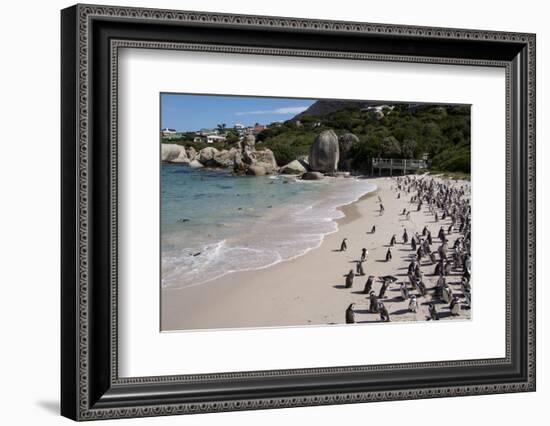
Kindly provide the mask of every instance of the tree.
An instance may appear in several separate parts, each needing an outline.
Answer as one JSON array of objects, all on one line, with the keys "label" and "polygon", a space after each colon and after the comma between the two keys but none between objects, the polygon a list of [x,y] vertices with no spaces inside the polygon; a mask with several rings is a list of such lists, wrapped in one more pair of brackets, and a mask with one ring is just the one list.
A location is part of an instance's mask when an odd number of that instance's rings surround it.
[{"label": "tree", "polygon": [[398,140],[393,136],[389,136],[382,139],[380,146],[380,156],[390,158],[394,157],[398,157],[402,154],[400,145]]},{"label": "tree", "polygon": [[415,158],[416,151],[417,145],[415,140],[407,138],[403,142],[401,149],[402,154],[404,158]]}]

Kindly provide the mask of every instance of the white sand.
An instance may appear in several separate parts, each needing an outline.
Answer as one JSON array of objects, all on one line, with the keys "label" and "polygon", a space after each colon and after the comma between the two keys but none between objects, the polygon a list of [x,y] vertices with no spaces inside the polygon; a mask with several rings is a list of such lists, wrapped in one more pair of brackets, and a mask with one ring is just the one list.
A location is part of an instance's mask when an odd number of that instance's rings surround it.
[{"label": "white sand", "polygon": [[[427,304],[432,298],[429,294],[425,298],[418,296],[419,309],[416,314],[408,311],[408,301],[401,301],[399,287],[401,281],[408,283],[407,268],[414,251],[410,247],[410,237],[427,225],[434,239],[432,251],[438,247],[437,234],[441,225],[446,230],[450,223],[450,219],[436,223],[426,207],[417,213],[415,204],[409,204],[410,195],[402,192],[400,200],[396,196],[396,181],[391,178],[373,178],[372,182],[378,186],[377,191],[342,209],[347,217],[338,220],[339,230],[325,237],[321,246],[300,257],[257,271],[237,272],[197,286],[181,289],[163,288],[161,296],[161,330],[205,329],[345,323],[345,311],[350,303],[355,303],[355,320],[359,323],[380,321],[379,314],[367,312],[369,304],[368,296],[362,293],[368,274],[377,277],[372,288],[377,294],[382,284],[377,276],[394,275],[400,280],[388,288],[385,299],[381,299],[390,313],[391,321],[425,321],[428,315]],[[344,288],[345,279],[343,275],[355,268],[355,260],[359,259],[363,246],[369,250],[369,257],[363,265],[366,276],[355,277],[353,289]],[[436,304],[442,320],[470,318],[470,310],[463,307],[457,317],[450,316],[447,304]],[[435,266],[423,259],[421,268],[427,288],[433,287],[437,278],[433,274]],[[460,274],[451,274],[447,280],[454,293],[460,294]],[[397,245],[392,248],[393,261],[384,261],[392,234],[397,236]],[[409,233],[409,244],[403,246],[401,238],[404,227]],[[343,237],[348,238],[348,251],[338,251]],[[449,236],[449,248],[461,234],[455,232]],[[382,199],[386,212],[380,216],[378,196]],[[404,208],[411,209],[410,220],[400,214]],[[369,233],[374,224],[377,231],[373,234]]]}]

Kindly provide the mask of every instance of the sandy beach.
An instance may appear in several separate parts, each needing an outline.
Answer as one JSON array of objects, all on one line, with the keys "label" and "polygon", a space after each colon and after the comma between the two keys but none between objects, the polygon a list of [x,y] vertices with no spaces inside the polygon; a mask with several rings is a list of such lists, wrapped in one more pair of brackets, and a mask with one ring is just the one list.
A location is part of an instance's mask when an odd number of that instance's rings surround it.
[{"label": "sandy beach", "polygon": [[[431,292],[425,297],[418,297],[419,309],[415,314],[408,311],[408,301],[401,300],[399,286],[402,281],[408,284],[407,267],[415,253],[410,244],[402,244],[402,230],[406,229],[410,237],[427,226],[434,238],[433,251],[440,245],[435,240],[441,225],[446,230],[452,219],[436,221],[425,205],[419,212],[406,192],[401,190],[401,197],[397,198],[395,178],[384,177],[368,179],[379,188],[350,205],[341,208],[346,217],[338,220],[338,231],[326,236],[321,245],[302,256],[261,270],[232,273],[200,285],[181,289],[161,288],[161,327],[162,331],[179,330],[316,325],[345,323],[345,310],[351,303],[355,303],[355,322],[360,323],[380,322],[380,314],[368,312],[369,300],[363,290],[369,274],[376,276],[372,289],[377,295],[382,284],[378,276],[393,275],[399,279],[387,289],[386,298],[382,299],[393,321],[425,321],[429,315],[427,305],[432,299]],[[363,265],[365,276],[355,276],[353,288],[345,288],[345,274],[356,267],[356,262],[361,256],[361,248],[367,248],[369,255]],[[471,312],[462,304],[459,315],[451,317],[448,305],[434,300],[442,320],[462,320],[470,318]],[[435,266],[425,257],[420,264],[427,289],[435,286],[438,277],[433,274]],[[447,282],[455,294],[462,295],[460,287],[461,272],[452,272],[447,278]],[[386,263],[385,258],[393,233],[397,238],[397,244],[392,248],[393,258]],[[455,231],[447,236],[450,247],[461,234]],[[339,251],[343,238],[347,238],[347,251]],[[380,213],[378,196],[383,201],[385,214]],[[403,209],[410,210],[410,217],[401,214]],[[459,181],[457,185],[470,185]],[[419,294],[415,289],[410,294]],[[373,225],[377,231],[371,233]]]}]

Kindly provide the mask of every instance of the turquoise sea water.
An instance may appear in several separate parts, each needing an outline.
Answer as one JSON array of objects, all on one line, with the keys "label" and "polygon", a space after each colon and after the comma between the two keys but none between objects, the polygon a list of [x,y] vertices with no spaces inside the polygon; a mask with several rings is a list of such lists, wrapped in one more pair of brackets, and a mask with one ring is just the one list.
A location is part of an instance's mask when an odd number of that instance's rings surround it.
[{"label": "turquoise sea water", "polygon": [[323,237],[337,230],[335,219],[342,217],[343,213],[336,208],[355,201],[376,187],[366,180],[350,178],[326,178],[321,181],[300,181],[291,177],[275,176],[256,177],[234,176],[222,170],[193,169],[180,164],[163,163],[161,167],[161,247],[162,285],[179,288],[201,284],[231,272],[260,269],[302,255],[321,244]]}]

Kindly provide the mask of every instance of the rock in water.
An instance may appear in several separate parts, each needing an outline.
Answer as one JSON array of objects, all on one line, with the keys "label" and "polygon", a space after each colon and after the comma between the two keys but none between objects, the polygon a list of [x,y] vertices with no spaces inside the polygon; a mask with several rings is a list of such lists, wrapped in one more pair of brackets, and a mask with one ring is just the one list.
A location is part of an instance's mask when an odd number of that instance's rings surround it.
[{"label": "rock in water", "polygon": [[355,135],[351,133],[346,133],[339,138],[339,156],[338,169],[342,171],[351,171],[351,162],[352,164],[351,151],[352,147],[359,142],[359,138]]},{"label": "rock in water", "polygon": [[304,180],[319,180],[324,178],[323,174],[319,172],[314,172],[307,172],[303,174],[301,178]]},{"label": "rock in water", "polygon": [[165,161],[177,163],[190,163],[188,158],[184,147],[180,145],[174,144],[161,144],[161,157],[162,161]]},{"label": "rock in water", "polygon": [[207,147],[200,150],[197,156],[198,161],[202,164],[207,167],[218,167],[218,163],[214,160],[214,157],[220,153],[220,151],[213,147]]},{"label": "rock in water", "polygon": [[280,173],[287,174],[300,174],[300,175],[308,171],[305,165],[299,160],[294,160],[289,163],[281,168]]},{"label": "rock in water", "polygon": [[205,166],[196,159],[193,159],[189,164],[190,167],[193,168],[202,168]]},{"label": "rock in water", "polygon": [[338,138],[334,131],[330,130],[326,130],[321,132],[314,142],[310,151],[309,162],[310,168],[314,171],[329,173],[336,172],[339,159],[339,145]]},{"label": "rock in water", "polygon": [[246,173],[247,175],[258,176],[262,176],[266,175],[266,170],[264,167],[257,165],[251,165],[247,168]]},{"label": "rock in water", "polygon": [[250,166],[254,165],[263,167],[268,175],[275,172],[278,170],[277,162],[273,153],[270,149],[264,149],[262,150],[252,150],[246,154],[250,160]]},{"label": "rock in water", "polygon": [[213,157],[212,162],[216,164],[216,167],[233,167],[234,165],[236,155],[237,151],[234,147],[229,150],[223,150],[221,151]]}]

